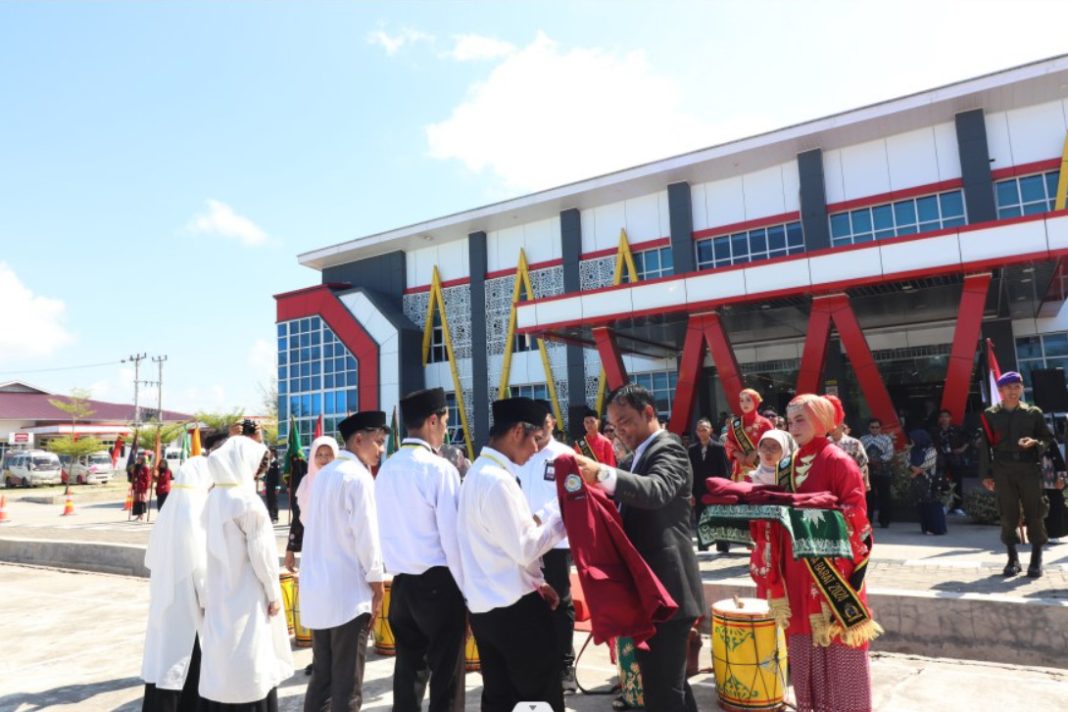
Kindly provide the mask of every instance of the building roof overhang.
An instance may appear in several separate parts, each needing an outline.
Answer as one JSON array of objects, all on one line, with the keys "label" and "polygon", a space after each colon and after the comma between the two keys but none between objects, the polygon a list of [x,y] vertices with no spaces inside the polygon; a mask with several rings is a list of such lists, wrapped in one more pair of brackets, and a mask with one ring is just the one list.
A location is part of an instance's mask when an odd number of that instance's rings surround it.
[{"label": "building roof overhang", "polygon": [[1068,54],[1047,59],[768,132],[496,203],[332,245],[300,254],[297,260],[304,266],[319,270],[398,250],[407,250],[462,239],[472,232],[497,230],[558,216],[561,211],[574,208],[585,209],[665,190],[666,185],[679,182],[701,183],[743,174],[792,160],[800,153],[817,148],[831,150],[953,120],[958,113],[978,108],[994,112],[1063,98],[1068,92]]}]

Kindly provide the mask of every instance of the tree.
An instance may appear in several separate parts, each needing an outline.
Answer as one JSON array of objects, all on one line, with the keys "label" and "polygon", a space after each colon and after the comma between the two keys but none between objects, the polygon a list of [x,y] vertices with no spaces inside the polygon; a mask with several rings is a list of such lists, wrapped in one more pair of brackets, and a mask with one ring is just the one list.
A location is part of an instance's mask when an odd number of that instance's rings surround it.
[{"label": "tree", "polygon": [[90,406],[89,401],[90,392],[85,389],[76,388],[71,390],[71,395],[65,400],[54,398],[49,398],[49,403],[54,407],[68,414],[71,418],[71,435],[74,436],[75,432],[75,426],[78,420],[85,420],[95,413],[94,409]]},{"label": "tree", "polygon": [[161,447],[181,438],[186,427],[186,423],[177,423],[163,424],[156,422],[151,422],[143,426],[137,433],[137,444],[140,449],[154,452],[157,431],[159,431]]},{"label": "tree", "polygon": [[95,437],[90,436],[78,438],[77,440],[69,436],[64,436],[51,440],[48,444],[46,449],[59,455],[69,456],[76,461],[79,457],[103,450],[105,450],[103,443]]},{"label": "tree", "polygon": [[265,444],[271,447],[277,446],[278,436],[278,400],[277,377],[272,377],[266,386],[262,382],[258,386],[261,396],[264,413],[268,418],[261,425]]},{"label": "tree", "polygon": [[227,431],[231,425],[241,422],[244,418],[244,412],[240,409],[235,409],[229,412],[206,412],[202,411],[195,414],[195,420],[212,430]]}]

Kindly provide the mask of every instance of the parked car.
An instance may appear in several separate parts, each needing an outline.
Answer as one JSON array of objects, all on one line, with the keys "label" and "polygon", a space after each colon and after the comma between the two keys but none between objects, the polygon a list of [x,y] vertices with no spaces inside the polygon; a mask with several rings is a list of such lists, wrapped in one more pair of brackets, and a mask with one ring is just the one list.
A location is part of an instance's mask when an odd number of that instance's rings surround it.
[{"label": "parked car", "polygon": [[63,479],[64,483],[91,484],[95,483],[106,484],[116,474],[109,451],[98,451],[72,460],[71,456],[61,456],[60,458],[63,468]]},{"label": "parked car", "polygon": [[8,487],[23,486],[34,486],[48,484],[60,484],[62,480],[60,459],[57,454],[42,450],[28,450],[10,454],[7,459],[7,463],[3,473],[5,483]]}]

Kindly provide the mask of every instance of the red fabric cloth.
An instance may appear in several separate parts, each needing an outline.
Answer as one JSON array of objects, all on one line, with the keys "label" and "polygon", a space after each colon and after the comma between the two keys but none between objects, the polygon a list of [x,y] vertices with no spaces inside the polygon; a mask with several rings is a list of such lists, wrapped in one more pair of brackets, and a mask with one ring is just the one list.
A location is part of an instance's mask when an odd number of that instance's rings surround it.
[{"label": "red fabric cloth", "polygon": [[157,469],[157,477],[155,491],[156,489],[156,496],[169,494],[171,489],[172,473],[169,469]]},{"label": "red fabric cloth", "polygon": [[151,474],[149,468],[143,464],[139,466],[135,466],[134,470],[132,483],[134,496],[138,501],[147,501],[148,496],[151,486]]},{"label": "red fabric cloth", "polygon": [[592,634],[596,644],[620,636],[630,636],[643,650],[656,631],[653,624],[670,620],[679,607],[622,530],[622,520],[614,502],[598,487],[589,488],[582,479],[574,457],[561,454],[554,462],[559,503],[573,558],[589,610]]},{"label": "red fabric cloth", "polygon": [[[743,466],[739,459],[744,458],[744,450],[735,435],[732,420],[728,424],[725,445],[726,452],[731,465],[732,478],[739,481],[744,475],[744,470],[752,469],[752,466]],[[755,450],[762,435],[773,428],[771,421],[760,415],[755,410],[741,415],[743,428]]]},{"label": "red fabric cloth", "polygon": [[[593,437],[587,435],[585,439],[593,452],[598,462],[614,467],[617,465],[614,449],[612,445],[612,441],[601,433],[596,433]],[[580,448],[576,445],[574,448],[577,453],[582,454]]]},{"label": "red fabric cloth", "polygon": [[709,494],[702,498],[702,502],[709,505],[722,504],[773,504],[804,508],[816,508],[825,509],[836,508],[839,498],[831,492],[788,492],[776,485],[760,485],[745,481],[734,482],[716,478],[708,478],[706,486]]}]

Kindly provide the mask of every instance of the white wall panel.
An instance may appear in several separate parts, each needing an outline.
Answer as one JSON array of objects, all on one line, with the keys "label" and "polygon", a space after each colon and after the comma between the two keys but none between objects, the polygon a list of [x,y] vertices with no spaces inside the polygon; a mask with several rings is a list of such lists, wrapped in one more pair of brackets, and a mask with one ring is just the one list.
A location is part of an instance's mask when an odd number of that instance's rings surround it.
[{"label": "white wall panel", "polygon": [[751,220],[786,213],[782,172],[782,166],[774,166],[767,169],[742,175],[745,207],[745,220]]},{"label": "white wall panel", "polygon": [[469,251],[467,239],[463,239],[443,244],[438,247],[437,256],[437,262],[441,279],[445,281],[469,277]]},{"label": "white wall panel", "polygon": [[946,122],[933,127],[937,154],[939,177],[940,181],[960,178],[962,174],[955,124],[951,122]]},{"label": "white wall panel", "polygon": [[1066,130],[1065,117],[1061,101],[1058,101],[1007,111],[1007,120],[1013,158],[1016,164],[1026,163],[1060,157],[1062,153]]},{"label": "white wall panel", "polygon": [[924,240],[920,243],[910,242],[884,244],[879,246],[884,274],[891,274],[939,266],[960,264],[960,256],[957,233]]},{"label": "white wall panel", "polygon": [[519,251],[524,247],[524,227],[520,225],[492,232],[487,235],[487,271],[492,272],[508,269],[515,268],[517,264]]},{"label": "white wall panel", "polygon": [[520,248],[525,251],[529,263],[539,263],[561,258],[560,231],[559,217],[554,217],[546,220],[538,221],[491,232],[487,236],[487,264],[489,272],[513,269],[517,266]]},{"label": "white wall panel", "polygon": [[800,210],[800,180],[796,161],[792,161],[781,165],[785,212],[792,212]]},{"label": "white wall panel", "polygon": [[885,140],[877,140],[843,148],[841,152],[844,193],[844,199],[849,200],[883,193],[891,191]]},{"label": "white wall panel", "polygon": [[1014,164],[1011,147],[1006,112],[1001,112],[984,114],[989,156],[991,160],[991,170],[1010,167]]},{"label": "white wall panel", "polygon": [[539,324],[556,323],[571,321],[579,318],[580,316],[573,299],[552,300],[544,302],[538,302],[535,306]]},{"label": "white wall panel", "polygon": [[469,277],[469,263],[468,244],[466,239],[450,242],[409,251],[406,256],[408,281],[407,287],[425,286],[431,284],[434,265],[438,267],[442,281]]},{"label": "white wall panel", "polygon": [[[611,290],[608,291],[585,293],[579,298],[573,298],[560,301],[567,303],[572,315],[570,318],[577,318],[580,314],[583,319],[618,313],[625,313],[633,310],[630,290]],[[542,315],[539,311],[539,321]],[[579,309],[575,308],[580,305]]]},{"label": "white wall panel", "polygon": [[595,250],[613,248],[618,245],[620,230],[626,226],[626,212],[625,203],[621,202],[600,206],[593,209],[594,214]]},{"label": "white wall panel", "polygon": [[1046,240],[1045,221],[1039,220],[965,232],[960,233],[960,249],[962,261],[969,262],[1044,251],[1047,247]]},{"label": "white wall panel", "polygon": [[706,202],[706,183],[691,185],[691,196],[693,227],[695,231],[703,229],[710,226],[708,216],[708,212]]},{"label": "white wall panel", "polygon": [[878,276],[882,274],[882,263],[879,257],[878,250],[850,251],[839,253],[830,253],[809,258],[809,267],[814,283],[856,279]]},{"label": "white wall panel", "polygon": [[745,274],[746,292],[752,294],[811,285],[808,258],[800,260],[758,265],[743,270]]},{"label": "white wall panel", "polygon": [[659,211],[659,193],[655,193],[624,201],[625,220],[623,224],[627,228],[628,238],[631,243],[643,242],[658,239],[667,235],[667,232],[662,232]]},{"label": "white wall panel", "polygon": [[745,221],[745,204],[742,177],[734,177],[726,179],[704,183],[707,219],[708,223],[694,229],[703,229],[741,222]]},{"label": "white wall panel", "polygon": [[667,190],[657,193],[658,205],[658,211],[660,230],[660,236],[665,237],[670,236],[670,212],[668,195]]},{"label": "white wall panel", "polygon": [[823,152],[824,175],[826,202],[830,204],[839,203],[845,201],[845,193],[841,150],[832,150]]},{"label": "white wall panel", "polygon": [[940,179],[934,131],[932,127],[887,137],[886,144],[891,190],[898,190],[938,182]]},{"label": "white wall panel", "polygon": [[636,286],[631,290],[633,307],[637,311],[670,306],[687,302],[686,295],[685,280]]},{"label": "white wall panel", "polygon": [[1068,217],[1053,217],[1046,220],[1046,229],[1048,246],[1051,250],[1068,249]]},{"label": "white wall panel", "polygon": [[697,303],[728,298],[745,294],[745,277],[742,269],[728,271],[708,273],[686,279],[686,292],[690,303]]},{"label": "white wall panel", "polygon": [[583,254],[593,252],[599,249],[596,245],[595,223],[596,223],[594,210],[590,209],[585,209],[580,211],[581,232],[581,250]]}]

